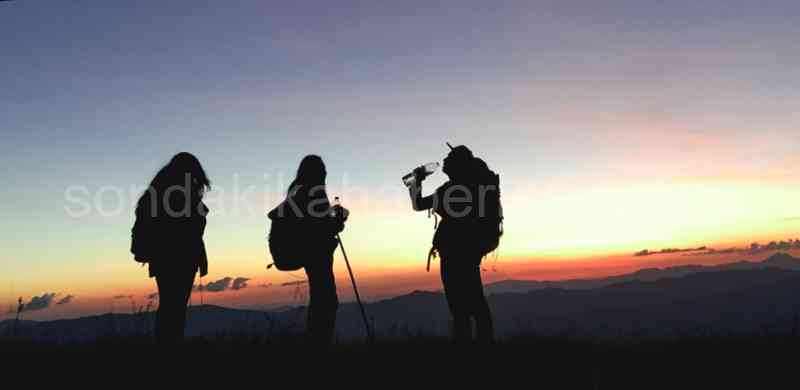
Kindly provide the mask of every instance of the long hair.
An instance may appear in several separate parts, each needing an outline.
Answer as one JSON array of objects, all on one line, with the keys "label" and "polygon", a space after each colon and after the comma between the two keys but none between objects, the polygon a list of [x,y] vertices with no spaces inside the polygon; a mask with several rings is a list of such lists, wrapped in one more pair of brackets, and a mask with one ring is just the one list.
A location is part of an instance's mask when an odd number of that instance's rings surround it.
[{"label": "long hair", "polygon": [[320,189],[324,190],[324,187],[327,173],[325,165],[321,157],[317,155],[307,155],[302,159],[297,171],[295,179],[291,183],[287,192],[287,195],[291,195],[298,189],[302,187],[309,191]]},{"label": "long hair", "polygon": [[[175,189],[179,189],[189,196],[188,201],[192,204],[196,204],[201,201],[205,192],[211,189],[211,183],[205,171],[197,158],[191,154],[186,152],[182,152],[177,154],[163,167],[158,172],[150,183],[149,187],[145,194],[150,193],[150,196],[160,200],[165,196],[167,192]],[[151,205],[155,211],[156,204]],[[173,198],[168,201],[172,202]]]}]

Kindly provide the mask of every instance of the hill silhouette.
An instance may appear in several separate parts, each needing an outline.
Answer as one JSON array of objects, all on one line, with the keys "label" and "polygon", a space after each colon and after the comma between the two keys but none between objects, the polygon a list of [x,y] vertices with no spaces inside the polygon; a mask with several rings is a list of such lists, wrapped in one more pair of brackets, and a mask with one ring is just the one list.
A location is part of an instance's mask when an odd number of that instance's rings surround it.
[{"label": "hill silhouette", "polygon": [[488,293],[493,294],[514,292],[518,293],[549,288],[578,289],[592,289],[629,281],[653,281],[670,277],[681,277],[700,272],[707,272],[731,270],[748,270],[770,268],[776,268],[796,271],[800,271],[800,260],[786,253],[775,253],[762,262],[741,261],[711,266],[697,265],[685,265],[662,268],[644,268],[632,273],[601,278],[574,279],[557,281],[513,280],[505,280],[489,284],[485,287]]},{"label": "hill silhouette", "polygon": [[[777,254],[762,262],[740,262],[711,267],[690,266],[656,270],[643,270],[628,275],[591,281],[608,285],[595,288],[571,281],[563,282],[567,286],[581,286],[577,288],[548,287],[521,293],[496,293],[490,296],[499,336],[504,337],[527,334],[607,338],[673,337],[683,335],[739,334],[744,335],[762,332],[789,333],[795,331],[797,314],[800,310],[800,272],[796,271],[799,260],[785,254]],[[448,313],[444,296],[438,292],[415,291],[409,294],[368,304],[368,311],[378,336],[388,339],[400,339],[418,336],[443,337],[448,334]],[[267,311],[232,309],[209,305],[190,307],[188,316],[187,337],[204,337],[229,334],[269,336],[301,334],[304,328],[305,307]],[[150,334],[152,327],[153,313],[135,314],[106,314],[75,319],[39,322],[27,320],[20,325],[20,334],[35,339],[53,341],[88,341],[104,337],[124,337]],[[350,303],[342,305],[337,323],[337,338],[341,341],[360,340],[363,336],[363,328],[356,305]],[[13,321],[0,322],[0,333],[9,331]]]}]

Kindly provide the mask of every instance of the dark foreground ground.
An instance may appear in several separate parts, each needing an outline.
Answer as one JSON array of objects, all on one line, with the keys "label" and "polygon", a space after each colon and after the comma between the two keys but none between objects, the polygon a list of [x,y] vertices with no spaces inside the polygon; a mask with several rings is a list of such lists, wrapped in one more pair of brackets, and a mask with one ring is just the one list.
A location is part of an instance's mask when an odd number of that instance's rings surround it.
[{"label": "dark foreground ground", "polygon": [[[479,380],[483,383],[511,380],[524,388],[575,389],[660,388],[690,389],[710,388],[797,389],[800,384],[800,337],[792,335],[762,335],[747,337],[686,337],[679,339],[628,340],[616,342],[551,337],[541,338],[534,336],[510,338],[491,346],[457,346],[444,339],[413,338],[401,340],[378,340],[375,344],[357,343],[336,345],[326,352],[306,347],[298,337],[273,340],[236,336],[188,339],[183,345],[167,350],[154,346],[148,338],[106,339],[91,343],[75,344],[38,343],[24,340],[7,338],[0,340],[0,348],[7,363],[25,365],[44,361],[83,365],[91,361],[119,366],[159,368],[185,362],[193,375],[205,372],[198,367],[213,367],[217,371],[224,363],[235,376],[238,370],[251,375],[254,367],[265,375],[287,373],[284,369],[307,374],[316,381],[316,373],[323,369],[337,370],[352,380],[362,375],[380,373],[372,384],[379,387],[415,378],[427,378],[432,375],[449,380]],[[467,387],[479,387],[477,383]]]}]

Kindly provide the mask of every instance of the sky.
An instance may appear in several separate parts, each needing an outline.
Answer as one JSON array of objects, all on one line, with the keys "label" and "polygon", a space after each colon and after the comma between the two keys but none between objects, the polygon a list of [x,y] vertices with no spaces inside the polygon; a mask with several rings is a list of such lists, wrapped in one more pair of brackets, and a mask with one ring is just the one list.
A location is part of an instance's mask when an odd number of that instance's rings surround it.
[{"label": "sky", "polygon": [[[304,274],[267,271],[266,214],[278,201],[303,155],[319,153],[327,163],[329,193],[340,196],[352,215],[342,239],[370,298],[421,288],[439,289],[435,274],[423,272],[434,223],[423,213],[412,213],[400,178],[420,164],[444,159],[447,142],[467,145],[501,175],[506,229],[496,266],[503,271],[487,278],[548,276],[551,269],[589,268],[599,276],[615,258],[641,250],[708,245],[717,249],[796,237],[800,226],[799,196],[800,98],[800,4],[793,1],[521,1],[287,2],[238,1],[96,2],[13,1],[0,3],[0,145],[2,218],[0,224],[0,308],[52,294],[51,304],[31,317],[58,317],[129,306],[130,295],[141,305],[156,287],[128,253],[135,199],[157,170],[180,150],[197,154],[214,184],[206,199],[212,211],[205,237],[211,264],[205,282],[241,277],[249,279],[247,287],[202,298],[234,305],[279,304],[301,299],[287,283],[304,280]],[[429,191],[446,180],[439,172],[425,183]],[[341,258],[337,255],[337,277],[344,278]],[[346,279],[340,279],[340,294],[347,295]]]}]

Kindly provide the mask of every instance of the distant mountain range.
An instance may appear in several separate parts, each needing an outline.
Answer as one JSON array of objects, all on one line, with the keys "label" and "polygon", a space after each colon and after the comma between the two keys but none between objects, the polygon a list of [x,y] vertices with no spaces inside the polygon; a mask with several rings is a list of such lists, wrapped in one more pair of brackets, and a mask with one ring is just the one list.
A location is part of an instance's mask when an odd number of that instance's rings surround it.
[{"label": "distant mountain range", "polygon": [[578,279],[554,281],[506,280],[486,285],[485,289],[488,294],[519,293],[550,288],[575,289],[583,290],[604,287],[623,282],[636,281],[653,281],[665,278],[681,277],[700,272],[706,272],[740,270],[751,270],[773,268],[796,271],[800,271],[800,259],[797,259],[786,253],[778,253],[761,262],[741,261],[713,266],[693,265],[687,265],[664,268],[647,268],[628,274],[603,278],[589,279]]},{"label": "distant mountain range", "polygon": [[[630,274],[600,279],[586,279],[555,282],[506,281],[487,285],[498,334],[502,336],[525,335],[569,335],[605,338],[698,335],[764,332],[790,332],[795,330],[800,306],[800,260],[786,254],[776,254],[762,262],[738,262],[715,266],[684,266],[661,269],[645,269]],[[418,335],[447,336],[449,319],[445,298],[441,293],[417,291],[410,294],[368,304],[367,310],[379,336],[401,338]],[[302,307],[269,312],[233,309],[205,305],[189,308],[187,331],[188,336],[291,334],[303,333],[306,310]],[[150,335],[154,313],[139,314],[109,314],[73,319],[41,322],[25,321],[19,325],[19,334],[46,341],[86,341],[104,337]],[[363,327],[356,304],[341,304],[336,332],[341,341],[363,337]],[[11,332],[13,321],[0,322],[0,334]]]}]

